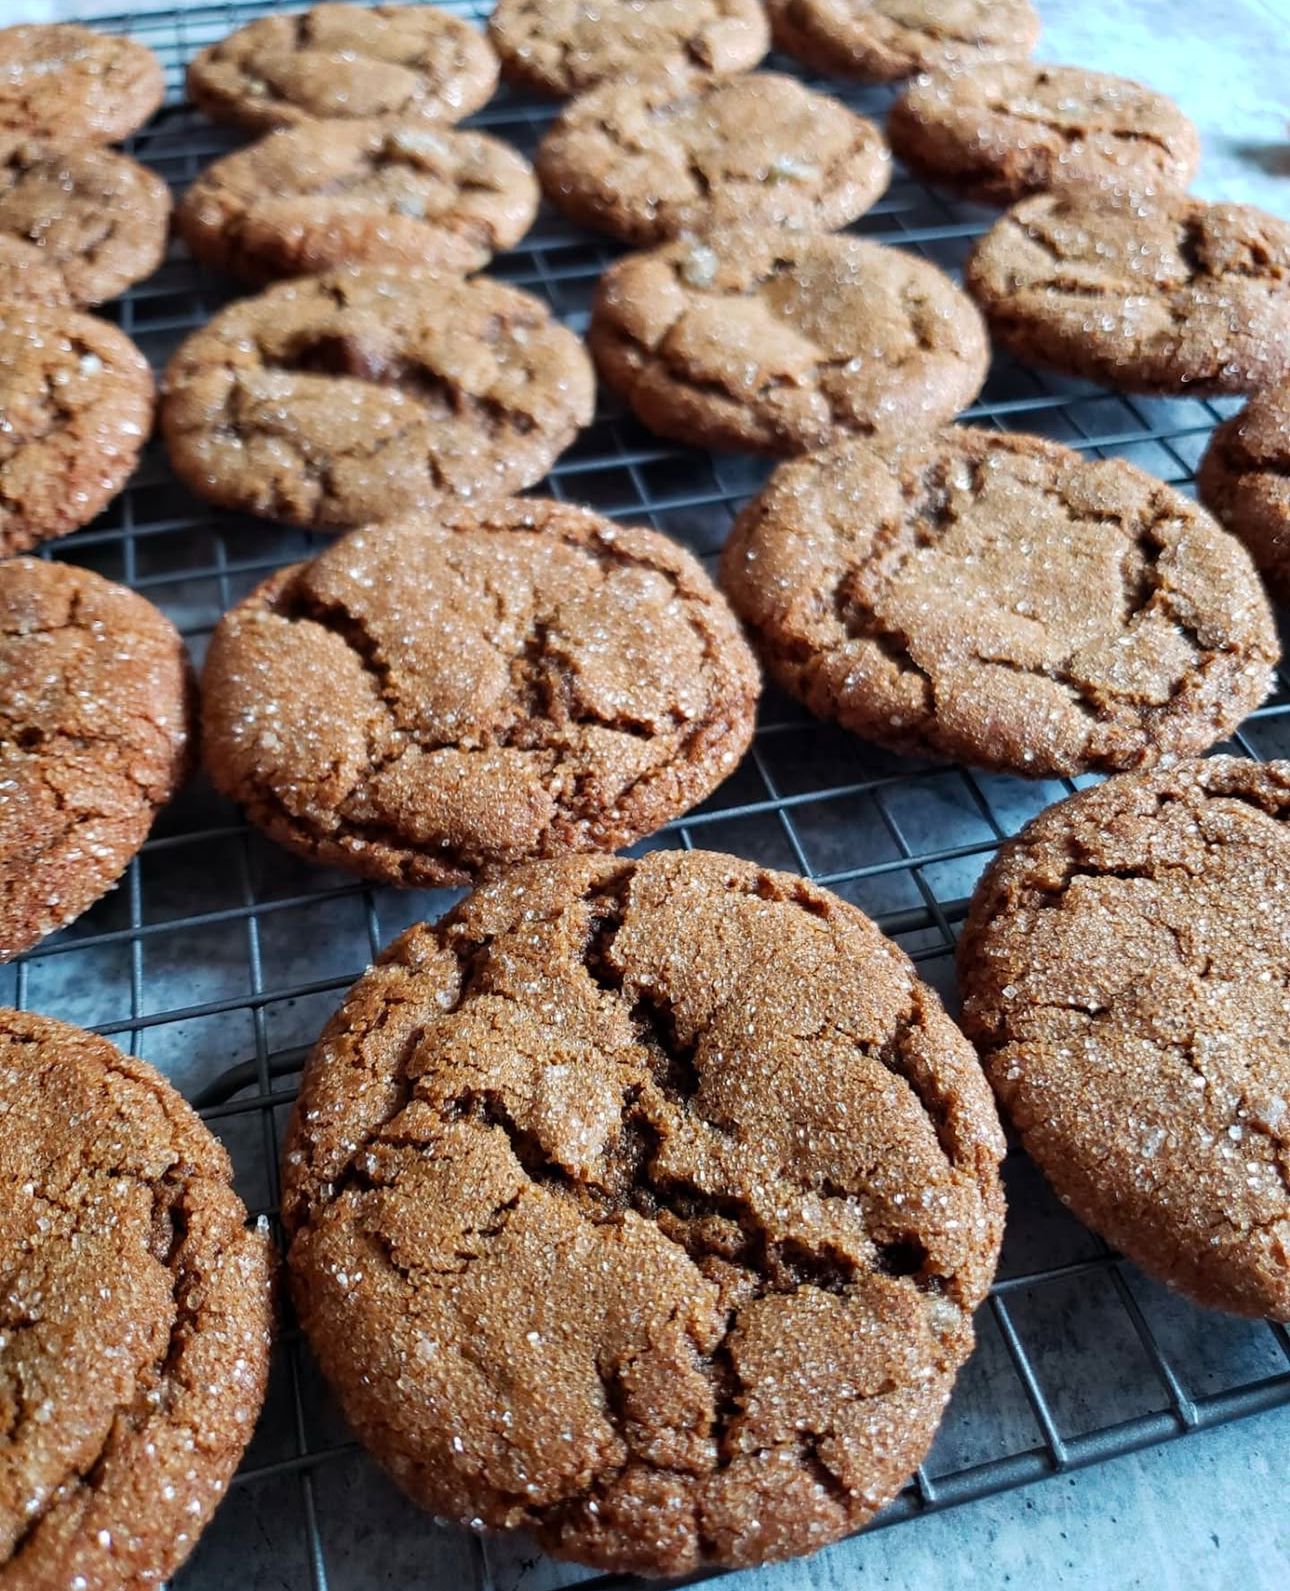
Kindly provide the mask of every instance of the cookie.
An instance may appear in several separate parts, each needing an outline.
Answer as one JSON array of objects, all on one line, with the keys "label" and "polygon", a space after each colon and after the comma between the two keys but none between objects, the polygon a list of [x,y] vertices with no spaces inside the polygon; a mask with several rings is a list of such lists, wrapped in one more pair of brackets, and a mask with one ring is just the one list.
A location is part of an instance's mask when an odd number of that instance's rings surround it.
[{"label": "cookie", "polygon": [[1290,602],[1290,385],[1284,384],[1256,394],[1243,411],[1216,428],[1195,477],[1201,501],[1247,546],[1274,596],[1282,603]]},{"label": "cookie", "polygon": [[160,105],[164,95],[164,79],[159,59],[140,42],[73,24],[27,24],[0,29],[0,136],[47,138],[65,144],[74,142],[109,143],[121,140],[140,128]]},{"label": "cookie", "polygon": [[1015,206],[978,242],[967,264],[966,284],[984,310],[994,339],[1019,357],[1131,392],[1193,395],[1245,392],[1290,376],[1290,224],[1250,206],[1208,203],[1181,195],[1135,196],[1074,192],[1031,196]]},{"label": "cookie", "polygon": [[176,792],[188,770],[193,730],[189,671],[183,642],[171,623],[144,598],[79,566],[17,557],[0,563],[0,961],[9,959],[80,915],[117,881],[146,838],[155,814]]},{"label": "cookie", "polygon": [[508,146],[481,134],[446,130],[415,121],[378,119],[287,127],[210,165],[189,189],[175,215],[178,232],[197,259],[255,282],[314,273],[346,264],[422,266],[447,271],[473,272],[485,266],[495,252],[514,246],[533,223],[539,192],[530,165]]},{"label": "cookie", "polygon": [[504,493],[535,483],[593,415],[594,377],[582,344],[536,298],[496,281],[392,267],[345,269],[285,283],[228,306],[182,344],[165,372],[161,423],[174,469],[192,489],[221,505],[311,528],[350,527],[450,498]]},{"label": "cookie", "polygon": [[703,71],[719,77],[755,67],[769,49],[769,28],[761,0],[594,0],[499,0],[488,22],[488,36],[501,59],[502,71],[507,80],[538,92],[559,96],[574,95],[604,82]]},{"label": "cookie", "polygon": [[1200,752],[1226,736],[1268,694],[1279,653],[1275,624],[1247,552],[1189,499],[1121,460],[1096,460],[1042,438],[953,427],[882,447],[858,439],[784,465],[738,519],[723,554],[722,583],[776,679],[817,714],[895,751],[1041,777],[1115,771]]},{"label": "cookie", "polygon": [[919,179],[948,187],[962,197],[1006,206],[1032,193],[1086,187],[1143,194],[1185,189],[1199,164],[1200,146],[1196,129],[1170,99],[1133,80],[1081,68],[1009,61],[966,72],[947,72],[920,79],[893,105],[887,127],[893,150]]},{"label": "cookie", "polygon": [[86,525],[122,489],[151,430],[154,398],[153,378],[143,356],[124,334],[106,322],[63,307],[17,302],[0,306],[0,556],[7,556]]},{"label": "cookie", "polygon": [[636,244],[654,243],[688,232],[739,224],[827,231],[840,228],[864,213],[888,187],[891,157],[875,125],[838,103],[780,74],[761,73],[713,81],[660,79],[637,85],[612,83],[574,100],[541,142],[535,162],[546,196],[574,220]]},{"label": "cookie", "polygon": [[826,74],[868,81],[892,81],[939,69],[973,71],[993,61],[1026,58],[1040,34],[1039,18],[1029,0],[766,0],[775,47]]},{"label": "cookie", "polygon": [[307,122],[395,115],[424,122],[455,123],[487,103],[497,85],[498,63],[486,40],[469,22],[433,6],[322,4],[300,14],[259,18],[198,53],[187,68],[187,92],[194,104],[210,118],[261,132]]},{"label": "cookie", "polygon": [[6,1125],[0,1140],[0,1279],[6,1310],[0,1341],[0,1407],[6,1419],[5,1461],[0,1490],[0,1579],[13,1588],[143,1587],[159,1584],[188,1556],[229,1482],[263,1404],[270,1346],[270,1251],[263,1232],[248,1229],[226,1151],[161,1074],[95,1035],[47,1017],[0,1008],[0,1062]]},{"label": "cookie", "polygon": [[993,1084],[1030,1153],[1077,1215],[1147,1270],[1206,1305],[1255,1316],[1290,1319],[1290,1000],[1290,929],[1284,903],[1290,888],[1290,763],[1261,764],[1224,757],[1122,776],[1051,807],[1002,849],[975,894],[960,952],[965,1025],[980,1047]]},{"label": "cookie", "polygon": [[[158,175],[118,152],[94,147],[44,143],[23,137],[0,135],[0,236],[12,241],[25,265],[56,272],[64,289],[51,300],[95,306],[156,271],[165,253],[171,205],[168,186]],[[38,288],[26,294],[20,290],[18,296],[44,296]]]},{"label": "cookie", "polygon": [[969,300],[935,266],[900,251],[848,236],[777,234],[771,231],[735,229],[697,241],[680,241],[617,261],[601,278],[587,339],[603,378],[624,396],[645,425],[664,436],[702,445],[788,455],[814,449],[853,434],[924,429],[949,419],[975,397],[986,375],[990,347],[980,318]]},{"label": "cookie", "polygon": [[425,886],[467,882],[489,866],[629,844],[692,807],[733,771],[751,739],[759,681],[756,666],[731,613],[696,561],[665,537],[553,501],[511,498],[368,527],[345,538],[312,562],[277,573],[220,621],[203,675],[203,750],[210,777],[273,838],[301,855],[395,884]]},{"label": "cookie", "polygon": [[411,928],[355,987],[312,1053],[285,1146],[283,1199],[294,1294],[305,1331],[357,1434],[406,1491],[435,1514],[490,1528],[527,1527],[549,1551],[616,1571],[679,1573],[808,1553],[863,1524],[904,1482],[928,1449],[994,1269],[1002,1226],[1001,1134],[974,1054],[905,958],[858,910],[806,881],[711,852],[655,852],[636,862],[599,857],[530,865],[476,892],[437,926]]},{"label": "cookie", "polygon": [[68,305],[72,302],[63,271],[58,265],[46,262],[38,248],[15,237],[0,232],[0,305],[11,305],[19,301],[50,305]]}]

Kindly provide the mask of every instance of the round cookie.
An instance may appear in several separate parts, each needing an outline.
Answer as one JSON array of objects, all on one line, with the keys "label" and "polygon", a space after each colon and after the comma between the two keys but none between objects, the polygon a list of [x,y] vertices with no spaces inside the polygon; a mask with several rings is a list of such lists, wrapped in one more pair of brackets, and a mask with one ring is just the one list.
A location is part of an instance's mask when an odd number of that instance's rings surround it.
[{"label": "round cookie", "polygon": [[992,61],[1028,57],[1040,33],[1039,18],[1029,0],[766,0],[775,47],[826,74],[868,81],[892,81],[939,69],[973,70]]},{"label": "round cookie", "polygon": [[287,127],[210,165],[188,190],[176,213],[176,228],[196,258],[254,282],[315,273],[346,264],[422,266],[447,271],[473,272],[486,265],[494,253],[516,244],[534,220],[540,195],[530,165],[507,145],[486,136],[390,118]]},{"label": "round cookie", "polygon": [[959,952],[965,1024],[1028,1151],[1077,1215],[1149,1271],[1206,1305],[1255,1316],[1290,1319],[1290,1001],[1290,936],[1284,902],[1290,887],[1290,765],[1223,757],[1119,777],[1049,808],[1003,848],[978,887]]},{"label": "round cookie", "polygon": [[121,490],[151,430],[154,401],[153,377],[142,355],[124,334],[106,322],[63,307],[17,302],[0,305],[0,514],[0,556],[7,556],[86,525]]},{"label": "round cookie", "polygon": [[141,1587],[159,1584],[189,1555],[238,1464],[264,1400],[271,1330],[270,1249],[263,1231],[248,1230],[228,1156],[199,1118],[158,1072],[96,1036],[47,1017],[0,1008],[0,1062],[7,1122],[0,1140],[0,1281],[6,1308],[0,1343],[0,1378],[7,1429],[0,1485],[0,1580],[10,1587]]},{"label": "round cookie", "polygon": [[321,4],[301,14],[261,17],[198,53],[187,68],[187,93],[195,105],[211,118],[261,132],[307,122],[394,115],[428,122],[455,123],[487,103],[499,78],[497,58],[479,31],[464,20],[434,6]]},{"label": "round cookie", "polygon": [[160,105],[164,95],[164,79],[159,59],[140,42],[73,24],[29,24],[0,29],[0,135],[52,139],[64,144],[76,142],[105,143],[117,142],[140,128]]},{"label": "round cookie", "polygon": [[980,202],[1008,205],[1031,193],[1085,187],[1142,194],[1185,189],[1199,164],[1200,148],[1197,130],[1172,101],[1133,80],[1081,68],[1024,62],[985,65],[969,73],[947,72],[919,79],[892,107],[887,128],[894,153],[920,178]]},{"label": "round cookie", "polygon": [[856,909],[806,881],[711,852],[654,852],[636,862],[599,857],[528,866],[476,892],[436,927],[413,927],[354,988],[312,1053],[285,1146],[283,1199],[294,1294],[304,1329],[357,1434],[406,1491],[435,1514],[493,1528],[526,1527],[549,1551],[618,1572],[684,1573],[702,1566],[748,1565],[814,1550],[863,1524],[903,1483],[928,1449],[993,1271],[1002,1229],[1001,1134],[975,1056],[905,957]]},{"label": "round cookie", "polygon": [[1274,596],[1281,603],[1290,602],[1290,383],[1256,393],[1244,410],[1216,427],[1196,476],[1200,500],[1247,546]]},{"label": "round cookie", "polygon": [[392,267],[366,267],[289,281],[228,306],[182,344],[164,373],[161,421],[173,468],[194,491],[223,506],[314,528],[350,527],[450,498],[506,493],[535,483],[593,415],[595,378],[582,345],[537,299],[497,281]]},{"label": "round cookie", "polygon": [[488,36],[500,57],[506,79],[538,92],[559,96],[576,94],[604,82],[701,71],[720,76],[749,70],[764,58],[770,43],[768,20],[760,0],[590,0],[499,0],[488,22]]},{"label": "round cookie", "polygon": [[223,618],[213,637],[203,677],[203,752],[212,781],[274,839],[309,858],[396,884],[423,886],[466,882],[491,866],[631,843],[697,804],[731,773],[751,740],[759,682],[757,669],[731,612],[695,560],[665,537],[553,501],[511,498],[373,526],[353,533],[310,563],[279,572]]},{"label": "round cookie", "polygon": [[1290,224],[1250,206],[1208,203],[1181,195],[1135,196],[1086,192],[1032,195],[1009,210],[977,244],[967,264],[966,284],[986,313],[994,339],[1019,357],[1131,392],[1200,395],[1244,392],[1290,376]]},{"label": "round cookie", "polygon": [[538,175],[549,199],[576,221],[637,244],[650,244],[685,233],[734,224],[825,231],[840,228],[864,213],[887,188],[891,159],[876,126],[837,102],[777,73],[758,73],[713,81],[661,79],[635,85],[612,83],[583,95],[566,108],[542,141],[536,157]]},{"label": "round cookie", "polygon": [[192,733],[190,676],[183,642],[171,623],[144,598],[79,566],[17,557],[0,563],[0,961],[9,959],[80,915],[115,883],[146,838],[156,812],[175,794],[188,771]]},{"label": "round cookie", "polygon": [[[0,134],[0,232],[35,270],[47,269],[57,273],[64,289],[52,301],[94,305],[111,298],[157,269],[165,253],[171,204],[168,186],[158,175],[116,151],[87,146],[52,144]],[[44,296],[37,289],[17,296]]]},{"label": "round cookie", "polygon": [[47,262],[35,246],[0,232],[0,305],[11,305],[19,301],[48,305],[69,305],[71,301],[63,271],[58,265]]},{"label": "round cookie", "polygon": [[894,750],[1038,777],[1113,771],[1203,751],[1229,733],[1268,694],[1279,649],[1272,615],[1247,553],[1189,499],[1121,460],[1094,460],[1044,438],[952,427],[882,447],[858,440],[784,464],[738,519],[723,554],[722,583],[775,677],[815,713]]},{"label": "round cookie", "polygon": [[733,229],[698,241],[684,240],[616,262],[600,280],[587,339],[605,381],[622,393],[644,424],[656,432],[689,443],[785,455],[807,451],[854,434],[929,428],[952,417],[976,397],[990,361],[986,332],[971,302],[937,268],[914,256],[854,237]]}]

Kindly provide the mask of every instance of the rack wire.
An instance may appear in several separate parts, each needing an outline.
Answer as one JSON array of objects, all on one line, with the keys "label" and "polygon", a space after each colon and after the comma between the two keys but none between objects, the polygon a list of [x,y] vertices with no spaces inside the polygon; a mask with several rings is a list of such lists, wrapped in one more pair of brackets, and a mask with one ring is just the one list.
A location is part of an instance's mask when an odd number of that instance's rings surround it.
[{"label": "rack wire", "polygon": [[[94,1027],[165,1070],[229,1147],[250,1210],[275,1216],[277,1141],[307,1047],[349,983],[401,927],[444,910],[451,892],[396,893],[301,863],[267,843],[199,779],[167,810],[118,889],[78,921],[0,972],[0,999]],[[1147,1279],[1069,1217],[1016,1149],[1004,1165],[1011,1212],[998,1281],[978,1321],[980,1340],[927,1462],[873,1528],[887,1525],[1290,1402],[1290,1335],[1281,1327],[1205,1314]],[[952,949],[973,884],[997,843],[1073,784],[1035,783],[894,757],[814,720],[770,690],[750,756],[710,800],[643,846],[718,848],[811,876],[867,910],[953,1003]],[[628,1582],[554,1563],[521,1541],[479,1538],[432,1522],[399,1497],[351,1441],[298,1335],[289,1325],[278,1343],[266,1412],[229,1496],[175,1587],[195,1591],[230,1583],[334,1591],[383,1583],[502,1591],[605,1590]],[[322,548],[324,538],[210,510],[177,484],[154,442],[126,492],[89,528],[43,550],[140,589],[176,620],[198,660],[217,617],[270,570]],[[766,478],[764,462],[679,448],[651,436],[605,399],[594,422],[538,489],[673,534],[710,563],[740,505]],[[1128,398],[999,358],[968,421],[1037,432],[1099,456],[1121,456],[1186,490],[1212,427],[1236,403]],[[278,7],[267,0],[240,0],[95,21],[151,45],[167,69],[168,105],[126,146],[180,190],[236,139],[182,105],[182,68],[197,48]],[[493,265],[494,274],[539,293],[574,330],[583,330],[595,282],[617,249],[544,210],[529,237]],[[237,289],[175,250],[157,274],[105,309],[157,364]],[[953,273],[992,213],[946,199],[900,175],[855,232],[912,250]],[[1226,748],[1254,757],[1290,754],[1290,680],[1282,673],[1277,691]],[[505,91],[473,120],[531,154],[553,108]],[[851,105],[881,118],[890,91],[828,86]],[[478,19],[488,5],[469,0],[448,8]]]}]

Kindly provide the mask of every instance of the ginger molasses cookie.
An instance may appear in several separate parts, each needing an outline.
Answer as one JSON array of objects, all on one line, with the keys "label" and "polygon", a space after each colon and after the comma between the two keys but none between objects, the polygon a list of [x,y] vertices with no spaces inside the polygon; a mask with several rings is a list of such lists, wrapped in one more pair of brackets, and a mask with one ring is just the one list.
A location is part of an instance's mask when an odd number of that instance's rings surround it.
[{"label": "ginger molasses cookie", "polygon": [[713,81],[694,77],[682,83],[668,77],[639,84],[609,84],[581,96],[566,108],[540,144],[535,163],[547,197],[573,219],[639,245],[658,242],[682,233],[735,224],[827,231],[840,228],[868,210],[889,184],[890,156],[876,126],[839,103],[779,74],[759,73]]},{"label": "ginger molasses cookie", "polygon": [[1039,18],[1029,0],[766,0],[776,47],[826,74],[869,81],[899,80],[927,71],[947,68],[970,71],[992,61],[1028,57],[1039,35]]},{"label": "ginger molasses cookie", "polygon": [[304,1328],[359,1437],[412,1497],[437,1514],[493,1528],[526,1527],[553,1553],[617,1571],[682,1573],[707,1565],[747,1565],[814,1550],[861,1525],[896,1492],[926,1452],[973,1335],[970,1315],[988,1290],[1002,1230],[1001,1133],[974,1054],[905,957],[858,910],[803,880],[710,852],[655,852],[636,862],[595,856],[527,866],[477,891],[438,925],[411,928],[355,987],[312,1053],[284,1153],[284,1205],[293,1289]]},{"label": "ginger molasses cookie", "polygon": [[435,6],[322,4],[300,14],[261,17],[199,52],[188,67],[188,96],[208,117],[259,131],[306,122],[393,115],[436,123],[455,123],[486,103],[497,85],[498,60],[480,32],[468,22]]},{"label": "ginger molasses cookie", "polygon": [[943,72],[920,79],[893,106],[887,127],[893,150],[917,176],[981,202],[1008,205],[1031,193],[1081,187],[1146,194],[1185,189],[1199,162],[1200,148],[1196,129],[1170,99],[1133,80],[1080,68],[1025,61],[982,66],[970,72]]},{"label": "ginger molasses cookie", "polygon": [[190,678],[183,641],[168,620],[144,598],[79,566],[17,557],[0,563],[0,960],[6,960],[77,917],[116,882],[145,839],[157,810],[173,796],[188,770],[192,735]]},{"label": "ginger molasses cookie", "polygon": [[1146,1269],[1208,1306],[1290,1320],[1290,917],[1290,765],[1222,757],[1118,777],[1049,808],[1003,848],[978,887],[959,952],[965,1023],[1026,1148],[1076,1214]]},{"label": "ginger molasses cookie", "polygon": [[152,427],[154,382],[143,355],[117,327],[65,307],[11,301],[0,305],[0,546],[3,557],[84,526],[117,494],[130,474]]},{"label": "ginger molasses cookie", "polygon": [[1042,438],[952,426],[931,435],[883,444],[855,441],[783,465],[737,521],[723,555],[723,586],[755,636],[770,672],[814,712],[894,750],[1042,777],[1123,769],[1205,750],[1232,730],[1268,694],[1279,649],[1271,611],[1246,550],[1186,497],[1121,460],[1095,460]]},{"label": "ginger molasses cookie", "polygon": [[994,338],[1018,356],[1127,391],[1197,395],[1244,392],[1290,376],[1290,224],[1251,206],[1208,203],[1182,195],[1137,196],[1073,192],[1031,196],[1010,209],[976,246],[967,266],[966,284],[985,312]]},{"label": "ginger molasses cookie", "polygon": [[163,101],[164,80],[160,62],[150,50],[137,41],[72,24],[29,24],[0,29],[0,135],[45,138],[63,142],[110,143],[123,139],[143,125]]},{"label": "ginger molasses cookie", "polygon": [[451,498],[504,493],[535,483],[593,415],[594,376],[583,346],[537,299],[497,281],[388,266],[344,269],[284,283],[228,306],[182,344],[165,372],[161,423],[174,469],[193,490],[223,506],[314,528],[349,527]]},{"label": "ginger molasses cookie", "polygon": [[0,1008],[0,1067],[6,1127],[0,1138],[0,1286],[6,1303],[0,1353],[6,1432],[0,1483],[0,1581],[13,1588],[120,1588],[158,1585],[188,1556],[212,1514],[249,1440],[264,1397],[271,1329],[270,1254],[266,1236],[246,1226],[246,1211],[233,1190],[229,1156],[161,1074],[96,1036],[47,1017]]},{"label": "ginger molasses cookie", "polygon": [[[156,270],[164,256],[171,205],[168,186],[158,175],[118,152],[87,145],[54,144],[0,133],[0,232],[34,269],[56,271],[65,290],[51,301],[95,305],[113,297]],[[40,296],[38,291],[20,292],[16,296]]]},{"label": "ginger molasses cookie", "polygon": [[204,757],[213,782],[273,838],[307,857],[397,884],[422,886],[466,882],[491,865],[629,844],[695,805],[732,771],[750,742],[759,682],[755,663],[725,602],[692,557],[665,537],[553,501],[511,498],[476,507],[456,506],[355,531],[312,562],[279,572],[220,620],[203,675]]},{"label": "ginger molasses cookie", "polygon": [[1245,409],[1216,428],[1196,475],[1200,500],[1247,546],[1278,602],[1290,601],[1290,383],[1255,394]]},{"label": "ginger molasses cookie", "polygon": [[851,434],[929,428],[950,418],[974,399],[986,375],[990,351],[985,330],[970,300],[933,266],[909,254],[850,236],[808,235],[738,229],[669,245],[615,262],[600,282],[587,339],[604,379],[622,393],[644,424],[662,435],[702,445],[789,455],[817,448]]},{"label": "ginger molasses cookie", "polygon": [[48,305],[68,305],[72,302],[63,271],[59,266],[47,262],[37,247],[18,238],[0,231],[0,304],[7,305],[22,301]]},{"label": "ginger molasses cookie", "polygon": [[488,22],[488,36],[501,58],[503,76],[519,85],[556,96],[574,95],[604,82],[703,71],[719,77],[755,67],[769,49],[769,26],[761,0],[499,0]]},{"label": "ginger molasses cookie", "polygon": [[316,272],[349,264],[422,266],[448,271],[472,272],[486,265],[495,252],[514,246],[533,222],[540,194],[530,165],[510,147],[482,134],[438,128],[422,122],[390,118],[286,127],[208,166],[187,192],[176,213],[177,229],[196,258],[255,282]]}]

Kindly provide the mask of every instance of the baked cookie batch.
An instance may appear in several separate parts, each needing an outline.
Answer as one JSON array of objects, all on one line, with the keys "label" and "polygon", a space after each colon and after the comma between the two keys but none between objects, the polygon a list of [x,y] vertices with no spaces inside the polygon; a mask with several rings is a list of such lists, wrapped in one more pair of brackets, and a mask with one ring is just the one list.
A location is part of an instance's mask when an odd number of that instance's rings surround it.
[{"label": "baked cookie batch", "polygon": [[[1211,1307],[1290,1320],[1290,764],[1204,756],[1266,698],[1281,654],[1267,592],[1290,593],[1290,226],[1257,210],[1189,197],[1200,142],[1177,106],[1135,81],[1030,60],[1039,22],[1027,1],[500,0],[485,32],[430,6],[329,4],[253,22],[193,57],[189,99],[253,139],[197,176],[172,218],[191,255],[250,287],[174,350],[160,389],[128,337],[88,312],[157,269],[172,221],[166,185],[116,148],[162,101],[161,67],[142,45],[65,24],[0,32],[0,961],[24,952],[113,887],[195,762],[271,838],[308,859],[395,885],[474,887],[440,923],[409,929],[352,989],[307,1063],[282,1158],[282,1226],[294,1308],[355,1432],[413,1499],[476,1528],[528,1528],[549,1551],[610,1570],[678,1574],[807,1553],[864,1524],[903,1484],[929,1448],[995,1270],[1004,1221],[997,1100],[1063,1201],[1144,1268]],[[61,1021],[0,1010],[0,1579],[16,1587],[155,1585],[186,1558],[243,1454],[264,1396],[273,1312],[269,1239],[249,1225],[221,1145],[155,1070]],[[1000,848],[972,899],[959,956],[965,1038],[908,960],[862,913],[813,883],[724,855],[632,847],[712,794],[749,749],[760,690],[758,661],[811,711],[895,752],[1033,777],[1113,775],[1049,808]],[[216,626],[198,692],[179,633],[144,598],[74,564],[23,555],[90,522],[124,486],[157,410],[174,473],[216,506],[339,537],[250,592]],[[523,491],[540,481],[593,418],[596,373],[658,435],[782,459],[734,524],[714,580],[669,537]],[[1134,467],[1035,437],[954,424],[986,380],[991,347],[1129,392],[1254,395],[1209,443],[1193,501]],[[973,249],[962,289],[921,258],[841,232],[882,198],[892,167],[883,133],[825,93],[758,66],[772,44],[829,77],[899,82],[890,147],[923,180],[1006,211]],[[480,272],[533,225],[540,199],[632,248],[602,274],[584,343],[535,298]],[[488,101],[499,81],[566,100],[534,156],[456,124]]]}]

